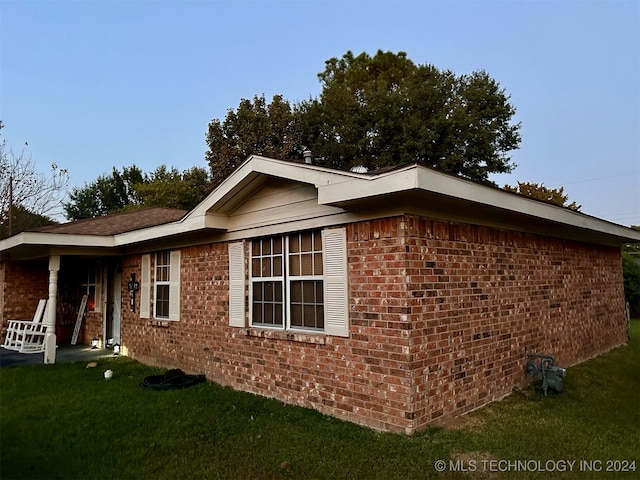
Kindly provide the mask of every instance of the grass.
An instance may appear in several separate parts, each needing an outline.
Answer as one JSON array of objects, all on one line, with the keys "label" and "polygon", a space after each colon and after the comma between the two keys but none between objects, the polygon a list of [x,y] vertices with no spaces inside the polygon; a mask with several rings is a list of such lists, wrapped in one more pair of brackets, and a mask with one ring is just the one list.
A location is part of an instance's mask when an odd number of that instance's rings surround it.
[{"label": "grass", "polygon": [[[0,369],[0,478],[129,479],[352,479],[509,478],[636,478],[640,469],[640,320],[633,320],[631,343],[568,370],[563,393],[544,396],[532,389],[517,391],[506,399],[467,415],[453,428],[433,427],[411,437],[377,432],[281,402],[236,391],[209,382],[183,390],[159,392],[140,388],[138,384],[143,377],[161,372],[126,358],[101,359],[97,368],[86,368],[85,364],[40,365]],[[607,468],[634,467],[634,463],[606,463],[610,461],[635,462],[636,472],[605,472]],[[436,471],[436,460],[445,460],[445,472]],[[115,377],[104,381],[103,370],[112,369]]]}]

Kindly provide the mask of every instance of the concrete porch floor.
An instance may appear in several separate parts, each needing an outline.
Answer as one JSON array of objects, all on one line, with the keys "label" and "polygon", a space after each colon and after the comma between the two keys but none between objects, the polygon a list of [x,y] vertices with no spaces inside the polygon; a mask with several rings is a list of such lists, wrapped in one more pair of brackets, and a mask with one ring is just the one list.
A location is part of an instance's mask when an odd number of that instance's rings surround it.
[{"label": "concrete porch floor", "polygon": [[[89,346],[83,345],[59,345],[56,352],[56,363],[70,363],[82,361],[89,361],[104,357],[113,357],[113,351],[104,349],[93,349]],[[25,365],[44,364],[44,353],[26,354],[0,348],[0,368]]]}]

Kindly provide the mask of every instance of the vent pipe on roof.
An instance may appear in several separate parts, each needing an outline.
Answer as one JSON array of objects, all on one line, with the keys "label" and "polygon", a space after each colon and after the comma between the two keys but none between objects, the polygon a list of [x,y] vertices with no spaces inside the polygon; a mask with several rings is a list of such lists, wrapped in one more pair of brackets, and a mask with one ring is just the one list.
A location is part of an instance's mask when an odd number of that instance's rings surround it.
[{"label": "vent pipe on roof", "polygon": [[305,164],[312,164],[313,158],[313,156],[312,151],[307,149],[308,150],[304,150],[302,154],[304,159]]}]

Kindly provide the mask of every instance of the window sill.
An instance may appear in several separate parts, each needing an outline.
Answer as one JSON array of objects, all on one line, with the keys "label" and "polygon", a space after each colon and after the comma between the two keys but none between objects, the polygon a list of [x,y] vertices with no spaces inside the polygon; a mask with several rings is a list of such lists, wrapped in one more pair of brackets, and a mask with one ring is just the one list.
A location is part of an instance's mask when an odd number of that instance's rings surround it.
[{"label": "window sill", "polygon": [[149,320],[148,324],[155,327],[160,327],[167,328],[169,327],[171,323],[175,322],[175,320],[159,319],[151,319],[153,320]]},{"label": "window sill", "polygon": [[244,329],[245,336],[279,340],[283,340],[304,343],[322,345],[326,344],[326,336],[323,334],[316,334],[300,332],[287,331],[253,328]]}]

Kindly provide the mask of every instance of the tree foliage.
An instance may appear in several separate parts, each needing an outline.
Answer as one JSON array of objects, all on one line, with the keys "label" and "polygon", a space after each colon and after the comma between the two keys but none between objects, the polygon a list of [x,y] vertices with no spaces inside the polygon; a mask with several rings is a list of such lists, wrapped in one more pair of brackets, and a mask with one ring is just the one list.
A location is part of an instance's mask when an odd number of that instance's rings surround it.
[{"label": "tree foliage", "polygon": [[564,188],[562,187],[555,189],[547,188],[543,183],[539,184],[534,182],[522,182],[518,181],[516,186],[504,185],[504,189],[508,191],[513,192],[560,206],[568,208],[575,211],[579,211],[582,206],[574,202],[568,203],[569,199],[568,195],[564,193]]},{"label": "tree foliage", "polygon": [[[632,315],[636,317],[640,315],[640,243],[625,244],[622,249],[622,259],[625,299],[629,303]],[[640,226],[631,226],[635,231],[640,231]]]},{"label": "tree foliage", "polygon": [[519,124],[512,122],[515,110],[504,90],[484,70],[459,76],[449,71],[441,71],[431,65],[416,65],[403,53],[379,52],[372,57],[365,53],[355,56],[349,51],[341,59],[333,58],[325,62],[325,70],[318,75],[322,86],[320,97],[300,102],[292,107],[280,96],[275,96],[271,104],[266,105],[264,97],[254,97],[253,102],[243,99],[236,111],[230,110],[224,121],[214,120],[210,123],[207,138],[209,149],[206,156],[216,183],[225,178],[251,154],[260,154],[283,159],[299,159],[303,149],[310,149],[320,165],[346,170],[355,165],[362,165],[372,169],[393,165],[417,162],[471,179],[487,183],[489,173],[510,172],[514,166],[507,154],[520,145]]},{"label": "tree foliage", "polygon": [[134,189],[141,205],[166,207],[190,210],[196,206],[210,192],[210,182],[208,173],[205,169],[196,167],[180,172],[174,166],[170,169],[163,165],[149,175],[145,177],[144,181],[135,184]]},{"label": "tree foliage", "polygon": [[133,165],[119,171],[114,167],[111,174],[98,177],[95,181],[73,189],[69,196],[70,201],[63,205],[68,219],[75,220],[100,216],[145,207],[160,207],[184,209],[191,209],[201,201],[210,190],[210,180],[206,169],[195,167],[181,172],[175,167],[169,169],[163,164],[149,174],[145,174],[137,166]]},{"label": "tree foliage", "polygon": [[3,220],[0,224],[0,239],[3,239],[21,232],[27,230],[57,223],[56,221],[49,217],[44,215],[34,214],[20,205],[15,205],[12,210],[12,218],[11,231],[9,228],[9,223]]},{"label": "tree foliage", "polygon": [[[20,153],[16,154],[7,144],[3,138],[0,142],[0,221],[3,228],[3,234],[7,236],[29,228],[41,226],[43,221],[54,222],[49,216],[56,214],[61,205],[68,182],[68,172],[54,163],[51,167],[50,173],[46,175],[38,171],[35,162],[28,153],[26,141]],[[0,120],[0,131],[4,126]],[[11,220],[9,217],[11,210]]]},{"label": "tree foliage", "polygon": [[96,217],[123,211],[130,208],[142,205],[136,194],[135,185],[144,181],[143,172],[137,167],[133,165],[129,167],[124,167],[121,172],[114,167],[110,175],[101,175],[95,180],[81,187],[74,187],[69,195],[69,201],[63,204],[67,219],[76,220]]},{"label": "tree foliage", "polygon": [[211,170],[212,182],[215,186],[227,177],[248,157],[253,154],[261,155],[283,159],[288,159],[299,155],[298,150],[302,142],[295,113],[290,104],[279,95],[273,97],[271,103],[267,104],[264,96],[254,96],[253,100],[242,99],[236,111],[229,110],[223,122],[215,118],[209,123],[206,141],[209,148],[205,156]]},{"label": "tree foliage", "polygon": [[458,76],[448,70],[442,71],[431,65],[414,64],[404,53],[379,52],[372,57],[365,53],[355,56],[349,51],[341,59],[333,58],[327,61],[325,71],[318,75],[323,88],[319,98],[301,104],[306,142],[325,165],[345,170],[354,165],[363,165],[371,169],[398,164],[417,162],[478,181],[487,182],[489,173],[511,172],[513,166],[506,153],[518,147],[520,141],[519,124],[510,124],[515,111],[503,89],[484,71]]}]

